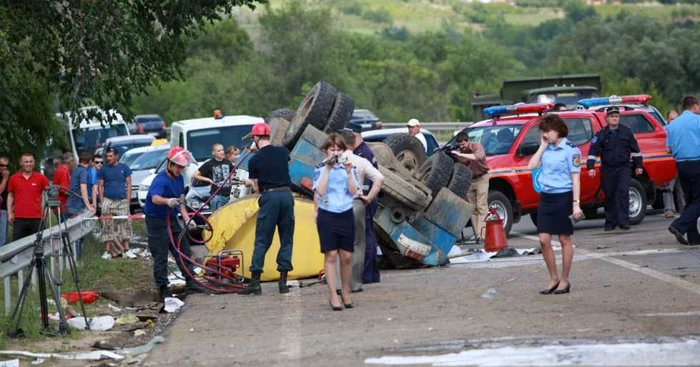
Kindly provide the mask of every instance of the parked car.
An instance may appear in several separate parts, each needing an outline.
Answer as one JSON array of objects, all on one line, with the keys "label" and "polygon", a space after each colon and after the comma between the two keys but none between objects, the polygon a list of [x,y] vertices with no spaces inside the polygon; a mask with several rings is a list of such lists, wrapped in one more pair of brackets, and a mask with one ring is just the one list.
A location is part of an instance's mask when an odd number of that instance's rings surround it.
[{"label": "parked car", "polygon": [[166,136],[167,126],[163,118],[156,114],[150,114],[148,115],[139,115],[135,116],[134,120],[135,121],[129,124],[129,129],[131,134],[148,134],[156,137],[157,138],[165,138]]},{"label": "parked car", "polygon": [[120,156],[127,152],[129,150],[140,147],[150,146],[155,139],[153,136],[147,135],[133,135],[129,136],[120,136],[112,138],[107,139],[103,147],[99,148],[95,151],[95,154],[99,154],[104,156],[104,151],[105,147],[110,146],[116,148]]},{"label": "parked car", "polygon": [[364,109],[355,109],[348,123],[356,123],[363,127],[363,131],[370,130],[374,130],[381,129],[383,125],[379,118],[375,115],[372,111]]},{"label": "parked car", "polygon": [[[502,113],[490,113],[494,118],[475,123],[464,130],[472,141],[480,142],[484,147],[490,172],[488,201],[490,206],[495,206],[503,222],[507,234],[513,224],[518,222],[522,215],[530,214],[533,222],[537,223],[537,209],[539,197],[532,186],[532,171],[528,169],[528,162],[539,147],[541,136],[537,123],[541,114],[556,113],[564,120],[569,129],[568,139],[581,150],[582,156],[580,181],[581,187],[580,197],[582,210],[587,218],[597,218],[597,209],[603,205],[604,197],[601,187],[600,174],[590,177],[583,159],[587,156],[593,136],[606,126],[604,111],[599,109],[580,109],[565,111],[553,111],[544,104],[524,104],[511,106],[509,111],[501,105],[490,109],[502,108]],[[644,161],[644,173],[640,176],[632,176],[630,186],[630,224],[639,224],[644,218],[648,204],[654,203],[661,187],[669,183],[676,175],[675,162],[672,156],[665,151],[666,134],[662,123],[644,108],[621,109],[621,122],[632,129],[639,144]],[[453,138],[447,145],[455,145]],[[600,159],[595,169],[600,170]]]},{"label": "parked car", "polygon": [[128,165],[132,171],[132,198],[130,204],[132,208],[139,208],[138,190],[141,183],[144,179],[154,173],[156,169],[165,157],[170,147],[169,143],[164,145],[140,147],[127,151],[119,161]]},{"label": "parked car", "polygon": [[409,135],[407,126],[399,128],[383,129],[378,130],[366,131],[362,133],[363,140],[370,142],[382,142],[388,145],[392,150],[395,156],[408,171],[414,172],[424,163],[428,156],[432,155],[437,150],[439,150],[439,144],[433,133],[426,129],[421,129],[427,144],[427,150],[418,139]]},{"label": "parked car", "polygon": [[[210,193],[210,185],[200,185],[195,181],[193,184],[190,178],[192,173],[197,169],[197,163],[194,163],[186,169],[187,173],[183,175],[186,182],[185,184],[188,188],[188,192],[186,196],[186,201],[187,205],[195,209],[199,209],[208,198]],[[156,168],[149,170],[150,174],[141,181],[137,188],[138,188],[136,196],[138,200],[138,205],[143,209],[150,186],[157,174],[165,170],[167,166],[165,158],[161,158]],[[209,215],[211,212],[208,205],[205,205],[202,210],[202,214]]]}]

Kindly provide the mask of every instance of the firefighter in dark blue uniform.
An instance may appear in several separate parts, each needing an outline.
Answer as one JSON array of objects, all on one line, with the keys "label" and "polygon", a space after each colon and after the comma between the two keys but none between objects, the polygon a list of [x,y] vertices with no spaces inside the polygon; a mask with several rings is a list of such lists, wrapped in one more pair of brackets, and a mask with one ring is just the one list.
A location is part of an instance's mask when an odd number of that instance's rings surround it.
[{"label": "firefighter in dark blue uniform", "polygon": [[260,208],[257,217],[254,249],[250,269],[252,275],[251,280],[247,287],[237,293],[244,295],[254,294],[261,295],[260,276],[263,271],[265,256],[272,242],[276,226],[279,232],[280,248],[277,258],[277,269],[280,273],[279,286],[279,293],[288,293],[287,278],[287,273],[293,270],[291,262],[295,222],[294,213],[294,202],[290,188],[291,182],[288,165],[290,159],[289,152],[285,147],[271,145],[270,141],[271,129],[266,123],[258,123],[253,126],[251,134],[258,152],[248,162],[249,180],[245,180],[247,186],[252,186],[256,192],[260,193],[259,204]]},{"label": "firefighter in dark blue uniform", "polygon": [[598,156],[601,156],[601,177],[602,187],[605,194],[605,231],[613,230],[618,226],[624,230],[629,230],[629,191],[631,175],[631,166],[633,166],[636,175],[641,175],[643,171],[642,166],[642,158],[640,149],[632,130],[628,127],[620,124],[620,115],[618,107],[611,107],[607,109],[606,116],[607,127],[597,133],[592,139],[587,162],[588,173],[590,177],[596,176],[595,165]]}]

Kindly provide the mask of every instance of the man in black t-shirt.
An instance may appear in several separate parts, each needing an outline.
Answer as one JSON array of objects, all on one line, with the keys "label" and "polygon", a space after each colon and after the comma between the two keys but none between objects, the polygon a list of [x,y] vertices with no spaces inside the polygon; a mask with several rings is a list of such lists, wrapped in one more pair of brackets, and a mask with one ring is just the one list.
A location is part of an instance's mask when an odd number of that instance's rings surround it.
[{"label": "man in black t-shirt", "polygon": [[230,198],[232,184],[230,180],[227,180],[234,167],[232,163],[225,158],[224,148],[222,144],[216,143],[212,145],[212,152],[213,158],[204,163],[193,176],[196,180],[207,182],[212,186],[210,192],[213,197],[210,202],[210,208],[214,211],[228,203]]},{"label": "man in black t-shirt", "polygon": [[279,286],[279,293],[289,293],[286,282],[287,273],[293,269],[291,262],[294,230],[294,202],[290,188],[291,180],[288,169],[289,151],[283,147],[270,145],[271,130],[265,122],[253,125],[252,134],[258,152],[250,160],[248,164],[249,178],[246,182],[246,186],[250,186],[261,195],[258,202],[260,207],[256,222],[256,239],[250,269],[252,275],[251,281],[246,288],[238,293],[243,295],[256,294],[261,294],[260,277],[263,270],[265,256],[271,244],[277,226],[280,236],[280,248],[277,258],[277,269],[280,273]]}]

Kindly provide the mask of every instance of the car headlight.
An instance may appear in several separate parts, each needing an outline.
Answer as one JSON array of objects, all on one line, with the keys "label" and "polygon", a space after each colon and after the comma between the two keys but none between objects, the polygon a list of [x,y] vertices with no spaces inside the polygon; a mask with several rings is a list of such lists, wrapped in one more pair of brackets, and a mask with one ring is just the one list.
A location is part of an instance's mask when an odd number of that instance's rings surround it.
[{"label": "car headlight", "polygon": [[195,210],[200,210],[198,209],[207,210],[209,209],[209,205],[205,205],[203,206],[204,203],[196,199],[188,199],[190,200],[185,200],[185,204],[191,208]]},{"label": "car headlight", "polygon": [[148,191],[150,186],[149,185],[141,184],[138,189],[140,190],[138,191]]}]

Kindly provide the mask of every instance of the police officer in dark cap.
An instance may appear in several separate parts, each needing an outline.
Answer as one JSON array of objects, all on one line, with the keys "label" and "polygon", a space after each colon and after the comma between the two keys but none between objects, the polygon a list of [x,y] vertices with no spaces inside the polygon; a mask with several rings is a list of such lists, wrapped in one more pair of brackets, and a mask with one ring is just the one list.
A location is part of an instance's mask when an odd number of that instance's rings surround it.
[{"label": "police officer in dark cap", "polygon": [[588,174],[591,178],[596,176],[595,165],[598,155],[601,159],[601,178],[603,190],[605,194],[605,231],[612,231],[618,226],[624,230],[629,230],[629,190],[632,165],[636,176],[641,175],[643,171],[641,151],[632,131],[629,127],[620,124],[620,112],[618,107],[613,106],[607,109],[605,118],[608,125],[596,134],[592,139],[587,161]]}]

